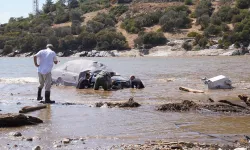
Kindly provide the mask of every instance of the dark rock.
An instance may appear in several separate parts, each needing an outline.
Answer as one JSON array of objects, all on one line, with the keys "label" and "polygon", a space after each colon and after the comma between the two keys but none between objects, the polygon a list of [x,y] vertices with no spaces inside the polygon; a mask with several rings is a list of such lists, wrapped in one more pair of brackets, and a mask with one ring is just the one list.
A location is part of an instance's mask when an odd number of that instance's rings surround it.
[{"label": "dark rock", "polygon": [[112,107],[116,107],[116,106],[121,108],[128,107],[137,107],[141,106],[141,105],[133,100],[133,98],[131,98],[126,102],[122,103],[118,103],[104,102],[105,103],[102,102],[95,103],[95,107],[101,107],[105,104],[109,107],[112,108]]},{"label": "dark rock", "polygon": [[39,146],[37,146],[32,149],[33,150],[41,150],[41,147]]},{"label": "dark rock", "polygon": [[181,103],[171,103],[162,105],[157,108],[157,110],[162,111],[173,111],[177,112],[186,111],[191,111],[189,110],[197,108],[197,104],[195,102],[187,100],[185,100]]},{"label": "dark rock", "polygon": [[[198,104],[192,101],[186,100],[185,100],[181,103],[171,103],[158,106],[156,109],[160,111],[170,111],[179,112],[195,110],[202,110],[206,109],[215,112],[232,113],[237,113],[250,114],[250,109],[244,107],[240,107],[237,105],[233,105],[228,103],[224,104]],[[220,102],[222,101],[221,99]],[[224,99],[223,101],[225,101]]]},{"label": "dark rock", "polygon": [[10,135],[17,137],[19,137],[23,135],[19,132],[11,132]]},{"label": "dark rock", "polygon": [[26,141],[33,141],[33,138],[27,138]]},{"label": "dark rock", "polygon": [[0,127],[14,127],[26,125],[32,125],[40,123],[44,122],[40,119],[35,117],[30,116],[26,116],[22,114],[0,114]]},{"label": "dark rock", "polygon": [[140,105],[140,104],[134,101],[133,98],[130,98],[127,102],[119,104],[118,106],[121,107],[139,107]]},{"label": "dark rock", "polygon": [[187,40],[182,44],[182,48],[183,48],[188,51],[192,50],[193,46],[192,42],[194,41],[192,40]]},{"label": "dark rock", "polygon": [[69,144],[72,140],[73,139],[65,138],[62,140],[63,145],[64,144]]}]

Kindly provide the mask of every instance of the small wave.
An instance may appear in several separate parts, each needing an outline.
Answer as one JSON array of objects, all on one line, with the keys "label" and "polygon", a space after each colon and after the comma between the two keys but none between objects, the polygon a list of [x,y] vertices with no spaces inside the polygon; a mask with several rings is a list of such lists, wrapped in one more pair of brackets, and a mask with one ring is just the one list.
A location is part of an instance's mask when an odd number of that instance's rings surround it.
[{"label": "small wave", "polygon": [[31,83],[37,83],[38,81],[38,79],[33,77],[23,77],[19,78],[0,78],[0,83],[16,84],[20,84]]}]

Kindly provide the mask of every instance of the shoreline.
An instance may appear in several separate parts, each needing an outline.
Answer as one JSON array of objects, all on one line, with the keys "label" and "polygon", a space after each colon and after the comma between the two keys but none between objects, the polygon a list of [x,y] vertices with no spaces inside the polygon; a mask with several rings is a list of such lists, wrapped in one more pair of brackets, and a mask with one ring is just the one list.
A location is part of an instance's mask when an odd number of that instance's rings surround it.
[{"label": "shoreline", "polygon": [[[245,55],[249,55],[250,47],[249,47],[245,50],[234,48],[234,45],[232,45],[227,49],[218,49],[218,44],[212,45],[208,47],[210,48],[204,49],[199,49],[198,47],[197,51],[195,47],[191,45],[192,49],[193,50],[185,50],[183,45],[188,44],[190,44],[190,40],[176,39],[171,39],[166,45],[160,46],[156,46],[149,49],[136,49],[134,48],[126,50],[121,50],[97,51],[99,50],[84,51],[70,50],[63,52],[59,52],[58,51],[57,56],[62,57],[170,57],[203,56],[228,56]],[[31,52],[23,53],[21,53],[20,54],[18,50],[6,55],[0,55],[0,57],[31,57],[35,54]]]},{"label": "shoreline", "polygon": [[[86,51],[80,52],[74,52],[70,55],[66,56],[61,55],[63,54],[57,53],[58,58],[59,57],[183,57],[204,56],[235,56],[250,55],[250,53],[242,54],[241,53],[239,49],[205,49],[197,51],[176,50],[173,50],[166,48],[168,46],[158,46],[147,50],[142,51],[144,50],[135,49],[120,51],[115,50],[109,51],[98,51],[94,50],[87,52]],[[20,54],[11,54],[0,56],[1,57],[32,57],[35,55],[33,54],[27,53],[24,53]]]}]

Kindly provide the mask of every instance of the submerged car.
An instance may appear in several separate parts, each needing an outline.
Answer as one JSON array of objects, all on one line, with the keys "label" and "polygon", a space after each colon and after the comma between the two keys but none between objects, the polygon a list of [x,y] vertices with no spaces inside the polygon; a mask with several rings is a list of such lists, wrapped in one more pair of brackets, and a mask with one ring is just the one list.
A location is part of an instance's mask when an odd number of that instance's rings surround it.
[{"label": "submerged car", "polygon": [[91,82],[93,85],[95,82],[95,78],[97,74],[101,71],[114,72],[115,74],[116,75],[111,78],[114,83],[122,85],[122,87],[127,88],[130,86],[130,82],[125,78],[119,75],[111,69],[105,65],[101,63],[96,61],[83,59],[78,59],[80,60],[75,60],[69,61],[52,70],[52,83],[58,85],[73,86],[77,86],[80,78],[85,78],[87,72],[88,72],[93,76]]}]

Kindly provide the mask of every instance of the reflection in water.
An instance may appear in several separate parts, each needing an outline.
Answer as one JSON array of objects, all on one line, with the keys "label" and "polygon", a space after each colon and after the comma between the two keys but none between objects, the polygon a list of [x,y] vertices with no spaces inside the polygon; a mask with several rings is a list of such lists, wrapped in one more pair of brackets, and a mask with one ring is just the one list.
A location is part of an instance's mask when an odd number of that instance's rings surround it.
[{"label": "reflection in water", "polygon": [[[45,109],[27,114],[37,116],[45,122],[39,125],[12,129],[0,129],[0,140],[3,145],[11,142],[6,135],[11,131],[20,131],[26,136],[34,137],[38,136],[42,139],[33,141],[33,145],[38,144],[47,149],[51,149],[54,141],[59,141],[65,138],[77,138],[82,137],[86,138],[85,144],[81,145],[77,144],[73,144],[67,147],[69,149],[77,149],[96,147],[107,147],[113,144],[130,143],[140,143],[146,140],[165,139],[172,141],[186,140],[190,141],[218,143],[226,143],[225,137],[235,140],[240,138],[244,134],[250,134],[249,124],[250,124],[249,116],[240,116],[225,114],[223,115],[207,111],[200,112],[178,113],[169,112],[165,113],[155,111],[155,106],[171,102],[179,102],[183,100],[191,100],[202,103],[207,103],[209,98],[216,100],[225,99],[229,99],[236,103],[244,105],[237,97],[238,94],[250,94],[249,64],[249,57],[191,57],[189,58],[87,58],[98,60],[112,68],[120,74],[128,77],[133,74],[139,77],[144,83],[146,88],[141,90],[135,89],[125,89],[117,91],[95,91],[91,89],[80,90],[73,87],[53,86],[51,96],[52,99],[59,103],[69,102],[83,105],[50,105]],[[22,107],[29,105],[37,105],[36,97],[37,83],[33,83],[37,76],[31,58],[1,58],[1,64],[6,70],[0,70],[0,78],[25,78],[25,83],[18,82],[10,83],[0,82],[0,107],[2,113],[17,112]],[[221,74],[230,78],[236,88],[232,90],[208,90],[200,79],[205,76],[209,78]],[[139,108],[127,109],[111,108],[113,109],[88,107],[89,105],[101,101],[126,102],[130,97],[134,97],[134,100],[143,105]],[[184,86],[205,91],[205,94],[201,94],[187,93],[179,90],[179,86]],[[24,70],[14,71],[21,63]],[[74,58],[60,58],[62,63],[66,61]],[[28,83],[26,79],[33,79]],[[15,105],[20,101],[21,105]]]}]

